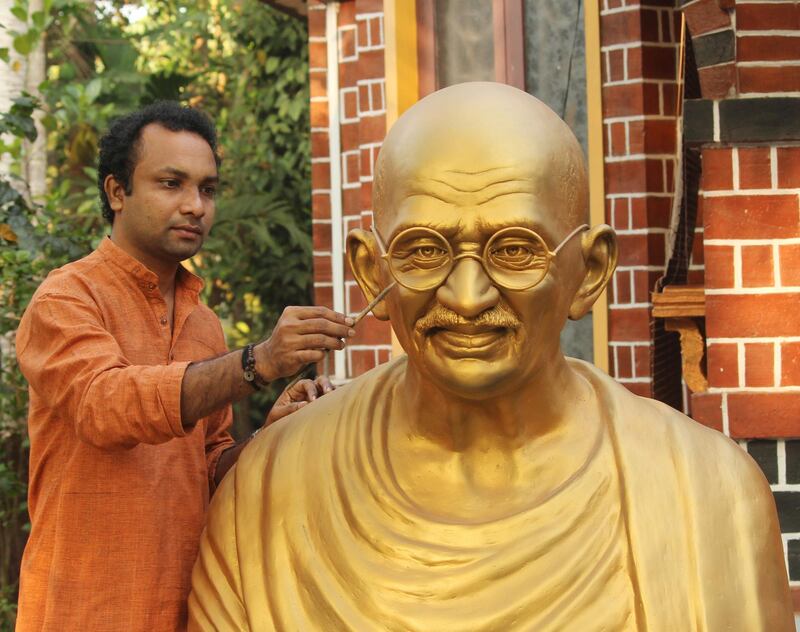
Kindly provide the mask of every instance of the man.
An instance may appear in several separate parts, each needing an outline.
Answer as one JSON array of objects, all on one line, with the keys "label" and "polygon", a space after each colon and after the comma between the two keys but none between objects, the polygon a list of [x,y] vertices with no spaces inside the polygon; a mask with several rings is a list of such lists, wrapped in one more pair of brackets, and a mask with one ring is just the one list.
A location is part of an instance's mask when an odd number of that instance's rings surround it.
[{"label": "man", "polygon": [[[291,375],[307,363],[322,359],[325,349],[340,349],[350,329],[344,316],[320,307],[287,307],[268,341],[228,354],[217,316],[197,300],[203,282],[179,264],[198,252],[213,223],[218,179],[215,131],[210,121],[198,111],[163,102],[117,120],[100,143],[99,184],[104,215],[111,223],[111,233],[90,256],[52,272],[34,295],[17,333],[19,363],[30,385],[30,538],[23,557],[17,630],[144,631],[184,629],[190,577],[210,493],[241,452],[227,432],[231,419],[230,403],[253,392],[260,383]],[[282,395],[268,422],[290,413],[331,385],[305,381]]]},{"label": "man", "polygon": [[562,357],[558,335],[567,318],[582,318],[605,287],[616,265],[616,240],[609,226],[586,226],[587,180],[580,148],[567,126],[545,105],[523,92],[497,83],[457,84],[424,99],[402,116],[385,139],[376,170],[373,232],[351,231],[347,257],[367,298],[396,283],[375,315],[389,319],[408,356],[376,369],[270,429],[249,446],[214,498],[192,581],[189,630],[513,630],[788,631],[794,629],[775,509],[768,485],[746,453],[728,439],[657,402],[635,396],[587,363]]}]

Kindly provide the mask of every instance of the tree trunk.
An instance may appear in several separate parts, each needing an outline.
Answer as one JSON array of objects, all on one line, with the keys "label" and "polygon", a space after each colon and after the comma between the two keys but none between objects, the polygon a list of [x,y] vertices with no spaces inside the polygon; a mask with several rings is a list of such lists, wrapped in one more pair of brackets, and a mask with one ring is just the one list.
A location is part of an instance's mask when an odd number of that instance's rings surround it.
[{"label": "tree trunk", "polygon": [[[0,63],[0,111],[7,112],[13,102],[24,90],[39,98],[38,86],[45,80],[46,65],[44,39],[43,37],[35,48],[27,57],[15,52],[13,45],[13,37],[9,31],[25,32],[28,26],[10,13],[14,4],[13,0],[0,0],[0,23],[6,27],[0,30],[0,46],[9,49],[9,63]],[[43,113],[39,110],[35,116],[38,137],[35,142],[24,142],[20,171],[24,182],[23,193],[28,197],[35,200],[40,199],[46,192],[46,137],[41,121]],[[5,155],[0,158],[0,175],[9,176],[12,169],[11,156]],[[43,9],[43,0],[30,0],[29,5],[29,14]]]}]

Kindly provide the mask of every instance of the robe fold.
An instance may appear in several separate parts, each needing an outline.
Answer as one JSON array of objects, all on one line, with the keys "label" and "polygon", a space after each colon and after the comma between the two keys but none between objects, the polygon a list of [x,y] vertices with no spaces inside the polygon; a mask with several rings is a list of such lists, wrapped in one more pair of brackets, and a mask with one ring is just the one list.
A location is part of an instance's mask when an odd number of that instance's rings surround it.
[{"label": "robe fold", "polygon": [[589,460],[563,487],[540,504],[492,521],[458,521],[427,514],[406,496],[393,475],[387,429],[400,407],[398,388],[406,365],[405,357],[371,371],[265,431],[248,446],[215,495],[193,575],[189,630],[586,630],[710,631],[789,632],[794,626],[775,506],[769,486],[755,463],[732,441],[656,401],[637,397],[588,364],[572,359],[569,365],[593,386],[604,423]]}]

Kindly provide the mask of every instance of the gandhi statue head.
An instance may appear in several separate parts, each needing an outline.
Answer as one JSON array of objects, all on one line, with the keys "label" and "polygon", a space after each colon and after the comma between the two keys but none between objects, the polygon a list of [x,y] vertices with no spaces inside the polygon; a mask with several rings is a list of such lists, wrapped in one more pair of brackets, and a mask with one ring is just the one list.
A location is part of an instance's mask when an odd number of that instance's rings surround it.
[{"label": "gandhi statue head", "polygon": [[562,359],[558,336],[567,319],[583,318],[606,285],[617,262],[614,232],[606,225],[589,228],[587,175],[580,145],[566,124],[542,102],[518,89],[495,83],[466,83],[441,90],[420,101],[401,117],[387,137],[375,167],[373,231],[354,230],[348,237],[348,257],[357,280],[369,300],[392,282],[397,284],[373,313],[380,319],[389,318],[413,368],[444,391],[470,400],[499,397],[547,372],[547,366]]}]

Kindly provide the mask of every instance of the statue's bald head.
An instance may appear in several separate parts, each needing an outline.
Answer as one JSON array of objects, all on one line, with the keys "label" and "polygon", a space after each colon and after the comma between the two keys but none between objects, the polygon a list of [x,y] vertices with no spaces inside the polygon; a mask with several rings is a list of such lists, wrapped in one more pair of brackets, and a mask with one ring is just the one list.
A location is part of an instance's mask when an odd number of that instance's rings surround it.
[{"label": "statue's bald head", "polygon": [[588,221],[588,191],[585,164],[580,145],[567,125],[544,103],[524,92],[501,83],[476,82],[456,85],[433,93],[410,108],[394,125],[383,144],[375,171],[373,206],[379,228],[400,200],[396,198],[400,189],[407,195],[409,184],[420,178],[435,179],[442,173],[464,178],[463,187],[471,192],[487,183],[487,197],[503,189],[498,186],[507,173],[510,179],[524,179],[535,189],[553,199],[559,199],[557,211],[566,229]]}]

